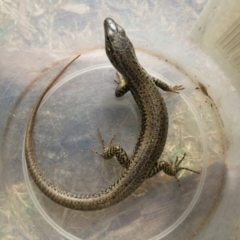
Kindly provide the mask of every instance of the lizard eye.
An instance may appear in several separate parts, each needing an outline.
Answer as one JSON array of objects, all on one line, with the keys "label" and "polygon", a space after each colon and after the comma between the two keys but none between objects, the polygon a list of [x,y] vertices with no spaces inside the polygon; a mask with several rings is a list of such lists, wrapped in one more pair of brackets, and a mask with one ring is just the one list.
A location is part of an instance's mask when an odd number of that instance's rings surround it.
[{"label": "lizard eye", "polygon": [[106,40],[109,41],[109,38],[106,34]]}]

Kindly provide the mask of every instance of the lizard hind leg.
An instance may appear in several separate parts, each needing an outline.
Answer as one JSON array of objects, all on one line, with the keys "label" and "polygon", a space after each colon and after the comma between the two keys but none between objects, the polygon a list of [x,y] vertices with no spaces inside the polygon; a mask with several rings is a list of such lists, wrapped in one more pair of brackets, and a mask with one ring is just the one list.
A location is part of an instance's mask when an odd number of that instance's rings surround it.
[{"label": "lizard hind leg", "polygon": [[115,135],[113,136],[108,145],[106,145],[101,133],[99,129],[98,128],[98,132],[102,145],[103,152],[100,152],[92,150],[92,152],[97,154],[104,158],[106,160],[113,158],[115,156],[120,164],[125,168],[128,169],[129,166],[131,161],[127,154],[121,146],[115,144],[114,146],[113,143],[114,138],[115,140]]},{"label": "lizard hind leg", "polygon": [[200,174],[200,172],[193,170],[189,168],[184,167],[180,167],[180,165],[184,159],[186,155],[186,153],[184,153],[183,157],[179,160],[177,156],[176,159],[174,162],[170,162],[170,163],[166,161],[158,161],[151,171],[150,172],[148,177],[152,177],[153,176],[159,172],[162,171],[166,174],[170,176],[176,177],[175,178],[178,182],[178,183],[180,187],[180,182],[177,176],[177,173],[182,170],[185,170],[190,171],[195,173]]},{"label": "lizard hind leg", "polygon": [[112,143],[115,137],[115,135],[113,136],[108,145],[106,145],[101,133],[101,132],[98,128],[98,132],[102,145],[102,147],[103,151],[101,152],[97,152],[99,151],[92,150],[92,152],[97,154],[101,156],[105,159],[111,159],[114,155],[114,153],[112,147],[113,147]]}]

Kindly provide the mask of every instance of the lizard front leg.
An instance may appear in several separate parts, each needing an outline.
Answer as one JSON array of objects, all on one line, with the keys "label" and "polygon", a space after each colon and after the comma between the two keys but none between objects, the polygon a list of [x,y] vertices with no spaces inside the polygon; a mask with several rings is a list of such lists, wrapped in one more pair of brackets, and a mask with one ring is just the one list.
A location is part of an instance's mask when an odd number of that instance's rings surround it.
[{"label": "lizard front leg", "polygon": [[120,97],[122,96],[129,91],[129,88],[125,79],[122,76],[121,77],[117,71],[116,73],[118,80],[114,80],[118,85],[116,89],[115,94],[116,97]]},{"label": "lizard front leg", "polygon": [[164,91],[174,92],[175,93],[179,93],[179,91],[184,89],[185,88],[181,85],[179,85],[171,86],[154,77],[152,77],[152,79],[156,86],[160,88]]}]

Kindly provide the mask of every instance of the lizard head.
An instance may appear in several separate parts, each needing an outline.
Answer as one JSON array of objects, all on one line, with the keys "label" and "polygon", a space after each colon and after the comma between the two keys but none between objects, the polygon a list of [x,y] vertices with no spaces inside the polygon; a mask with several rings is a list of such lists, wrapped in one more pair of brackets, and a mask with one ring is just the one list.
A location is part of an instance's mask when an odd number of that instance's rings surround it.
[{"label": "lizard head", "polygon": [[116,68],[121,74],[124,69],[124,64],[126,64],[127,60],[132,58],[130,57],[136,58],[135,53],[133,46],[131,42],[127,36],[124,29],[116,23],[113,19],[109,18],[106,18],[104,22],[105,40],[105,47],[106,53],[109,59],[115,68]]}]

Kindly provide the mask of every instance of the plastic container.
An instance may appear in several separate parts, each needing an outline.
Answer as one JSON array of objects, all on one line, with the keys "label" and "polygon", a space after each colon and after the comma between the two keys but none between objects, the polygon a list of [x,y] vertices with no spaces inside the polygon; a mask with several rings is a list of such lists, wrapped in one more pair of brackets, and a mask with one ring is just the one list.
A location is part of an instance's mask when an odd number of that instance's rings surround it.
[{"label": "plastic container", "polygon": [[[236,124],[239,119],[239,98],[230,74],[210,57],[212,52],[207,50],[207,40],[203,48],[196,44],[200,38],[194,32],[199,23],[214,2],[198,1],[150,1],[108,2],[82,1],[77,3],[73,1],[55,3],[32,1],[26,4],[6,1],[1,3],[1,75],[0,102],[1,124],[0,132],[1,142],[1,175],[0,196],[1,206],[0,221],[0,239],[175,239],[231,239],[237,236],[240,207],[237,203],[239,198],[238,155],[239,128]],[[103,19],[111,17],[125,29],[134,46],[140,62],[149,73],[172,85],[182,84],[186,88],[179,94],[161,92],[167,104],[170,122],[168,140],[161,159],[172,161],[186,151],[187,155],[182,165],[201,171],[200,175],[184,171],[179,174],[181,188],[175,179],[161,173],[145,182],[136,192],[118,204],[106,209],[88,212],[69,210],[51,201],[39,190],[30,177],[26,168],[23,145],[26,126],[31,109],[41,92],[54,75],[72,58],[79,53],[83,54],[64,74],[46,96],[38,113],[34,133],[35,147],[38,161],[43,171],[49,179],[64,190],[80,193],[92,193],[106,188],[117,179],[122,169],[115,159],[105,161],[90,151],[102,149],[97,133],[99,127],[107,143],[115,133],[115,142],[123,146],[131,156],[138,135],[140,126],[138,109],[130,93],[117,100],[114,95],[116,74],[105,53],[104,44]],[[226,1],[220,1],[219,6],[223,7]],[[208,22],[205,17],[206,27]]]}]

